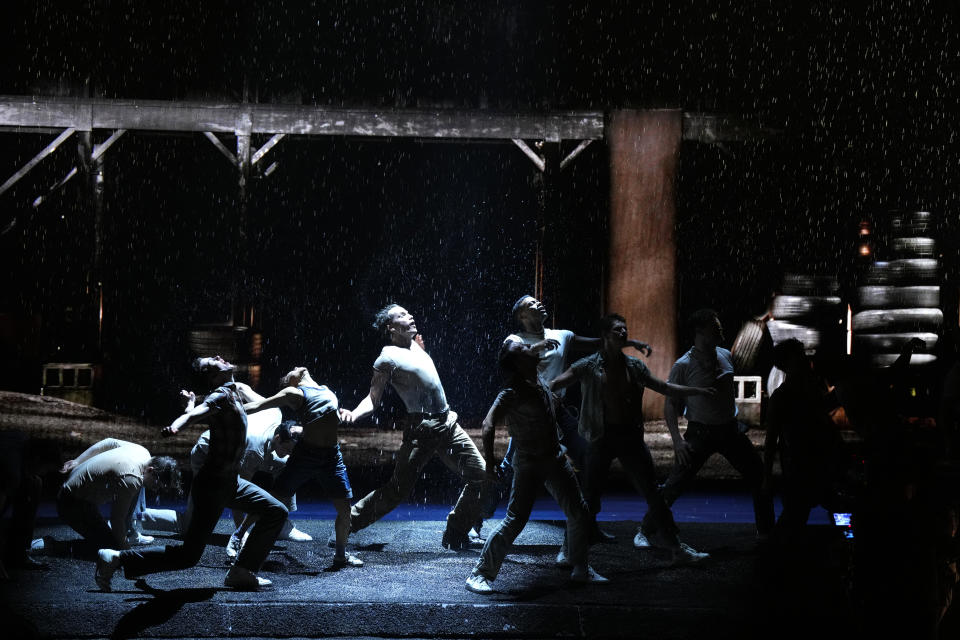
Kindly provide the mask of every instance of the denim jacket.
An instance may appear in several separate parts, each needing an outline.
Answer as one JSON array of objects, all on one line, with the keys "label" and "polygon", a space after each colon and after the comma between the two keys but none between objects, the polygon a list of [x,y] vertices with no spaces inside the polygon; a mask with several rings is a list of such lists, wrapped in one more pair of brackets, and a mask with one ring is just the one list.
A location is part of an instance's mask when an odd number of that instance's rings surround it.
[{"label": "denim jacket", "polygon": [[[605,360],[600,352],[581,359],[570,366],[574,376],[581,384],[581,403],[579,431],[582,436],[589,441],[596,441],[604,436],[604,427],[603,376]],[[634,357],[625,355],[627,374],[631,383],[631,391],[627,400],[633,424],[642,424],[642,397],[645,386],[663,394],[666,384],[653,376],[644,362]]]}]

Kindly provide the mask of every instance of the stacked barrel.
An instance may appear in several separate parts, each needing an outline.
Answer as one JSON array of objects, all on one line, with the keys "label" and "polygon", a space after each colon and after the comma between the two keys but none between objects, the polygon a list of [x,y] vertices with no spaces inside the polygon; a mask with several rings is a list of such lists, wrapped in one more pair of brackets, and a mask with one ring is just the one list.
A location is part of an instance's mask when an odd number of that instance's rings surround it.
[{"label": "stacked barrel", "polygon": [[940,307],[939,265],[933,233],[933,221],[929,211],[895,211],[888,214],[885,231],[890,239],[886,244],[890,260],[870,263],[864,272],[857,296],[857,311],[853,318],[853,350],[867,353],[874,367],[888,367],[898,358],[902,348],[908,341],[916,339],[910,366],[929,364],[936,360],[935,351],[943,325],[943,313]]},{"label": "stacked barrel", "polygon": [[839,350],[842,343],[842,328],[844,313],[838,280],[835,276],[787,273],[784,277],[782,293],[774,298],[771,310],[772,319],[767,324],[774,345],[792,338],[801,341],[809,354],[823,350]]}]

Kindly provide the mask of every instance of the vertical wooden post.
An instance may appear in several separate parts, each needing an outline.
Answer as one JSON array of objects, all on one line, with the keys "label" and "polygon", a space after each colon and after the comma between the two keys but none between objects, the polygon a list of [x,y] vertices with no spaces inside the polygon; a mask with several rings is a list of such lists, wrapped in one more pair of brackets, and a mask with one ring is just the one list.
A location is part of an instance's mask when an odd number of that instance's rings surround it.
[{"label": "vertical wooden post", "polygon": [[250,109],[243,109],[236,127],[238,172],[237,251],[238,265],[234,278],[231,311],[231,324],[240,325],[245,323],[247,303],[251,296],[248,272],[246,265],[250,247],[248,241],[247,226],[248,222],[247,218],[249,197],[248,186],[251,163],[251,138],[252,120]]},{"label": "vertical wooden post", "polygon": [[80,198],[83,211],[92,218],[92,254],[85,273],[84,290],[78,299],[82,301],[78,318],[81,324],[83,335],[79,337],[79,343],[83,353],[83,357],[99,359],[102,342],[102,299],[104,212],[104,193],[103,156],[95,156],[92,130],[78,131],[78,153],[82,179]]},{"label": "vertical wooden post", "polygon": [[[608,311],[622,314],[626,319],[631,337],[646,341],[655,349],[647,362],[655,376],[665,379],[677,355],[676,316],[677,303],[676,284],[675,186],[682,135],[682,112],[674,110],[624,111],[612,112],[606,133],[610,152],[610,177],[611,199],[606,307]],[[649,418],[662,418],[663,397],[649,392],[644,399],[644,415]]]},{"label": "vertical wooden post", "polygon": [[556,242],[552,234],[556,232],[556,225],[560,218],[562,201],[559,190],[560,164],[560,142],[545,142],[541,144],[544,163],[543,171],[539,175],[539,205],[537,225],[537,240],[535,270],[535,296],[548,305],[549,319],[554,320],[556,309],[556,260],[561,258],[556,255]]}]

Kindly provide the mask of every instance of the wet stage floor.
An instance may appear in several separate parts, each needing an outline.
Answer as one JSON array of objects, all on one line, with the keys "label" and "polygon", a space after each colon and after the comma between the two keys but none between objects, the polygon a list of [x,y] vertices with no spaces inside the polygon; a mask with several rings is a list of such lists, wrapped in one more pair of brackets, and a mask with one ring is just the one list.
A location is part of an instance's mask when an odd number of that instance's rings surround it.
[{"label": "wet stage floor", "polygon": [[[604,529],[616,535],[616,544],[592,546],[590,564],[611,580],[608,585],[575,585],[553,561],[564,530],[559,512],[547,496],[538,501],[533,518],[514,545],[489,597],[467,592],[463,583],[478,558],[481,542],[457,553],[439,546],[448,504],[403,504],[383,520],[351,536],[350,549],[367,563],[360,569],[333,570],[325,542],[332,529],[333,510],[324,502],[304,500],[294,517],[298,527],[315,537],[314,542],[277,542],[261,573],[274,581],[274,588],[260,593],[240,593],[221,587],[228,566],[223,549],[232,525],[223,518],[197,567],[181,572],[153,575],[138,583],[116,576],[112,593],[101,592],[93,582],[93,551],[78,543],[39,558],[50,565],[47,572],[20,572],[0,588],[16,636],[97,638],[150,637],[198,638],[203,637],[571,637],[732,638],[769,637],[771,619],[830,638],[829,628],[846,629],[846,607],[843,578],[847,545],[823,512],[816,514],[807,551],[786,565],[765,559],[755,540],[749,495],[736,491],[687,493],[674,507],[683,540],[712,557],[694,566],[674,566],[666,551],[633,549],[632,537],[645,506],[634,496],[619,493],[605,499]],[[77,535],[50,518],[52,505],[44,505],[36,533],[66,542]],[[497,515],[483,526],[488,534],[503,512],[502,504]],[[160,535],[160,543],[177,543],[174,538]]]}]

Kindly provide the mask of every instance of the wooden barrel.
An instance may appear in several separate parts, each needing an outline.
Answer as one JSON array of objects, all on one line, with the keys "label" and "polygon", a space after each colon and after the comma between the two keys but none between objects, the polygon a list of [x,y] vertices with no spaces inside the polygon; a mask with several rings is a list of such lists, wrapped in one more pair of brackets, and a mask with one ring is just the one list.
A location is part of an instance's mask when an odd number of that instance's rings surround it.
[{"label": "wooden barrel", "polygon": [[732,346],[731,351],[735,371],[739,375],[762,375],[769,366],[765,361],[772,345],[770,336],[766,329],[766,321],[762,319],[751,319],[744,323],[737,335]]}]

